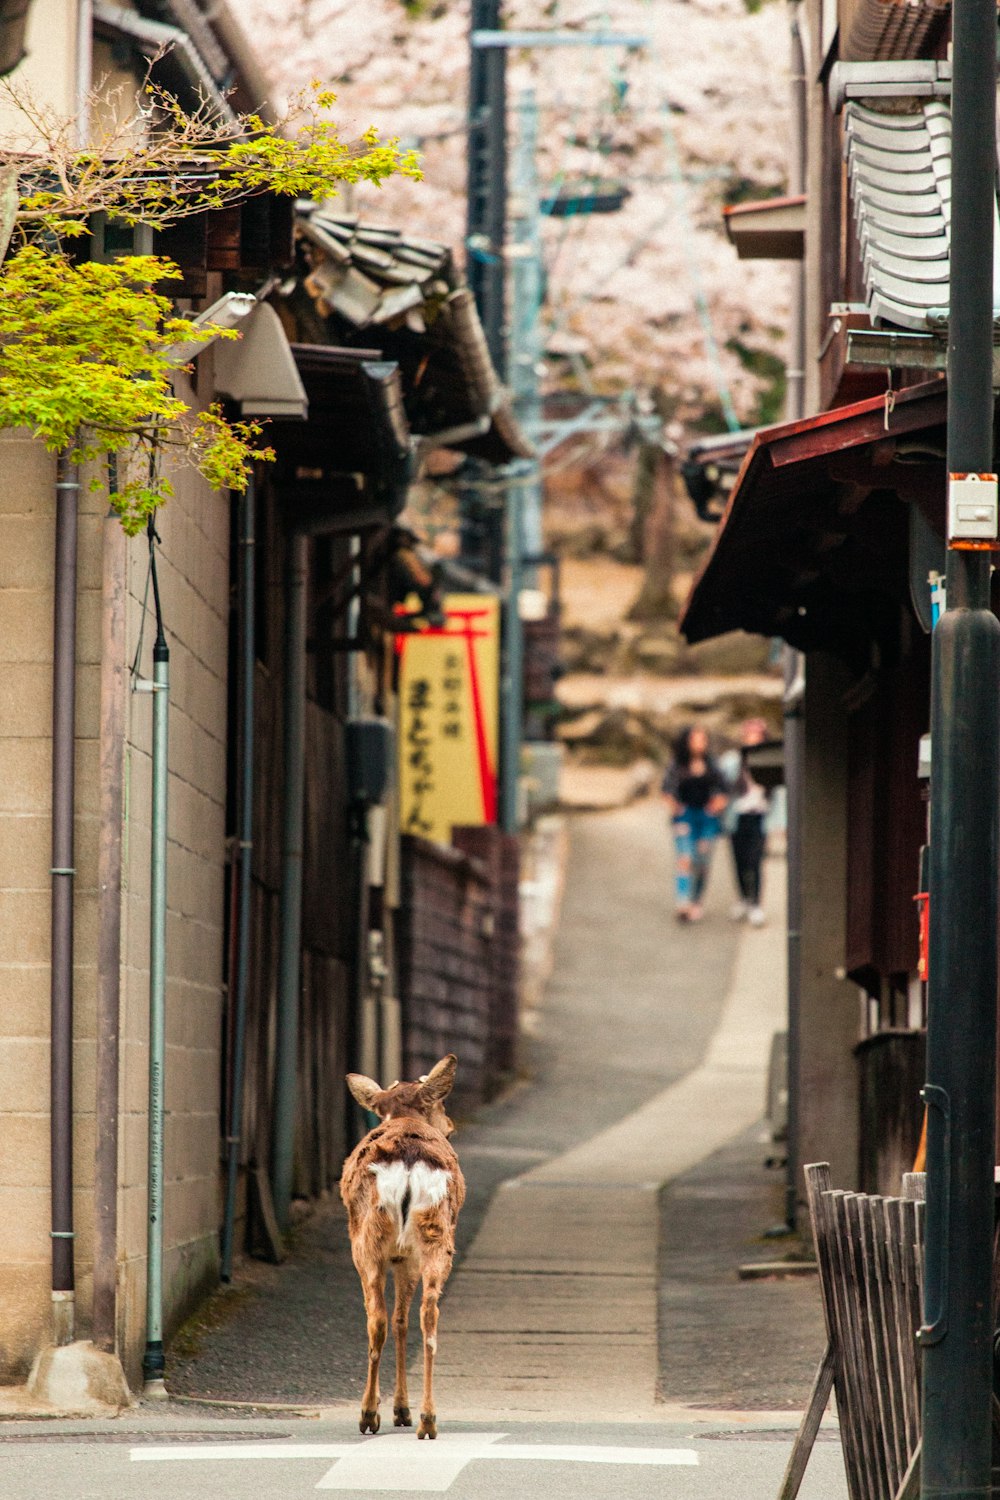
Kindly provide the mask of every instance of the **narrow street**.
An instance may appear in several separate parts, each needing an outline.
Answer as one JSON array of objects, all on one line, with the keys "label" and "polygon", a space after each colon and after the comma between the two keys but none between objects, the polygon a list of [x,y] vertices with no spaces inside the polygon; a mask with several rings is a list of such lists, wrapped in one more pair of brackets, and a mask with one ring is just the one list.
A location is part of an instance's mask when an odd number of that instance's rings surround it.
[{"label": "narrow street", "polygon": [[[768,1046],[783,1009],[783,866],[769,861],[766,928],[746,931],[725,919],[732,891],[727,849],[719,848],[703,925],[684,929],[672,922],[666,830],[658,802],[645,801],[623,810],[574,818],[553,973],[528,1051],[525,1081],[462,1128],[456,1140],[471,1192],[461,1223],[460,1260],[443,1301],[437,1386],[441,1436],[433,1446],[391,1429],[359,1439],[355,1419],[366,1349],[361,1301],[338,1204],[303,1224],[289,1265],[251,1268],[241,1291],[220,1296],[199,1329],[188,1330],[169,1370],[170,1404],[142,1407],[113,1424],[8,1424],[0,1500],[108,1497],[304,1496],[318,1489],[405,1495],[431,1491],[486,1500],[508,1496],[767,1497],[775,1495],[824,1337],[814,1279],[739,1280],[741,1262],[780,1259],[787,1243],[760,1239],[781,1215],[782,1176],[763,1165],[770,1148],[761,1126]],[[846,1491],[835,1429],[825,1426],[801,1491],[803,1500],[840,1500]]]}]

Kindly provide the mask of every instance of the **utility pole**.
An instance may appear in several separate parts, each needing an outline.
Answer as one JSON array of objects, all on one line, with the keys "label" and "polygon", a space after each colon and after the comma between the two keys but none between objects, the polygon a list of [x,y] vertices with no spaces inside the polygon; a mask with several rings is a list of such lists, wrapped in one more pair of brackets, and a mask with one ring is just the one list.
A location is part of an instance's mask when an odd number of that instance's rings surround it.
[{"label": "utility pole", "polygon": [[[511,260],[510,381],[517,418],[530,437],[536,433],[541,417],[538,368],[542,353],[539,318],[543,291],[543,269],[537,164],[538,106],[533,88],[522,91],[517,104],[518,129],[513,158]],[[523,476],[521,495],[521,528],[523,552],[528,556],[537,556],[543,551],[541,466],[537,457]],[[530,587],[535,582],[535,569],[525,570],[525,581]]]},{"label": "utility pole", "polygon": [[928,1107],[924,1323],[917,1336],[923,1348],[923,1435],[921,1493],[925,1500],[980,1500],[991,1493],[991,1411],[993,1360],[992,1271],[994,1226],[995,1068],[998,974],[997,934],[998,828],[1000,821],[1000,625],[990,608],[990,579],[997,534],[997,489],[993,466],[993,329],[992,246],[995,209],[996,0],[955,0],[953,11],[952,175],[947,464],[949,473],[947,607],[933,632],[929,959],[927,1084],[922,1094]]},{"label": "utility pole", "polygon": [[[800,1142],[802,854],[803,848],[805,737],[804,707],[806,655],[787,645],[784,649],[783,733],[785,770],[787,847],[786,862],[787,894],[787,1093],[788,1097],[785,1226],[790,1232],[795,1229],[799,1206]],[[807,83],[805,53],[799,19],[800,0],[795,0],[790,11],[791,114],[792,126],[788,190],[791,195],[806,193]],[[790,364],[787,374],[786,420],[793,421],[805,415],[805,260],[793,264],[789,328]]]},{"label": "utility pole", "polygon": [[[484,50],[470,41],[469,95],[468,100],[467,217],[466,244],[467,280],[477,303],[493,363],[503,379],[506,372],[505,342],[504,249],[506,214],[506,51],[502,48]],[[499,30],[502,0],[471,0],[470,39],[483,30]]]},{"label": "utility pole", "polygon": [[[500,29],[500,0],[471,0],[467,244],[468,279],[479,308],[490,353],[501,378],[507,378],[506,317],[507,197],[506,50],[607,45],[635,51],[645,45],[645,37],[606,32],[508,31]],[[522,730],[523,637],[519,611],[525,547],[525,495],[528,491],[528,546],[541,541],[541,487],[537,460],[529,470],[522,463],[508,467],[505,509],[506,592],[500,781],[500,823],[506,832],[518,830],[517,792]],[[518,185],[522,194],[518,221],[523,239],[513,246],[515,267],[523,259],[523,275],[515,284],[514,343],[517,361],[510,374],[516,393],[537,412],[537,314],[540,303],[541,273],[537,178],[534,164],[537,108],[532,99],[522,114],[522,133],[518,143]],[[474,539],[470,511],[483,511],[475,500],[475,482],[463,497],[462,554],[466,561]],[[525,128],[531,141],[530,161],[524,136]]]}]

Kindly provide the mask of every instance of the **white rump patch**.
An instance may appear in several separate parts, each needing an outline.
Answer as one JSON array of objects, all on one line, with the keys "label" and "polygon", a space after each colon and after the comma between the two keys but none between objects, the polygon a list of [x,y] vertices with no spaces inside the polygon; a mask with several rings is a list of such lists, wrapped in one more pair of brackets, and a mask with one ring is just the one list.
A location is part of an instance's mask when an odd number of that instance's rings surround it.
[{"label": "white rump patch", "polygon": [[418,1161],[408,1168],[401,1161],[371,1165],[370,1171],[375,1175],[380,1206],[395,1220],[397,1231],[397,1242],[400,1248],[404,1247],[409,1237],[414,1213],[435,1207],[445,1199],[452,1174],[446,1170],[429,1166],[426,1162]]}]

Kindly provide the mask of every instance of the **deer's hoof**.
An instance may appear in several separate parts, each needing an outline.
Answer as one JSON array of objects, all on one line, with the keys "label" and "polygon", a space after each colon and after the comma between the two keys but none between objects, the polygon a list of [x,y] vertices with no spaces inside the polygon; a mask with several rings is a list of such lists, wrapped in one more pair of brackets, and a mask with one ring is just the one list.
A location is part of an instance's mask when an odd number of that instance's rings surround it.
[{"label": "deer's hoof", "polygon": [[418,1439],[428,1438],[432,1440],[437,1438],[437,1431],[436,1416],[433,1414],[421,1413],[420,1423],[417,1432]]},{"label": "deer's hoof", "polygon": [[396,1406],[394,1409],[394,1425],[397,1427],[408,1427],[412,1426],[412,1420],[410,1410],[407,1406]]},{"label": "deer's hoof", "polygon": [[359,1425],[361,1434],[368,1432],[375,1434],[379,1431],[380,1425],[380,1412],[376,1409],[370,1411],[362,1410]]}]

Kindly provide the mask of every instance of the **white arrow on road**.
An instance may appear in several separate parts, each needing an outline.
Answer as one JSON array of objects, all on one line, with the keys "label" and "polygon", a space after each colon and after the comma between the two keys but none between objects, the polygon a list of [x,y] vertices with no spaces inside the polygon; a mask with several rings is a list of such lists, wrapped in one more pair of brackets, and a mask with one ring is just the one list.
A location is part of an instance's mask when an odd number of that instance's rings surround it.
[{"label": "white arrow on road", "polygon": [[203,1462],[307,1459],[336,1461],[314,1487],[321,1490],[407,1491],[446,1492],[470,1461],[576,1462],[625,1465],[690,1466],[699,1464],[696,1451],[688,1449],[503,1443],[504,1433],[445,1433],[434,1442],[418,1443],[413,1434],[399,1434],[346,1443],[288,1443],[280,1440],[243,1443],[192,1443],[132,1448],[131,1460],[148,1462],[189,1461]]}]

